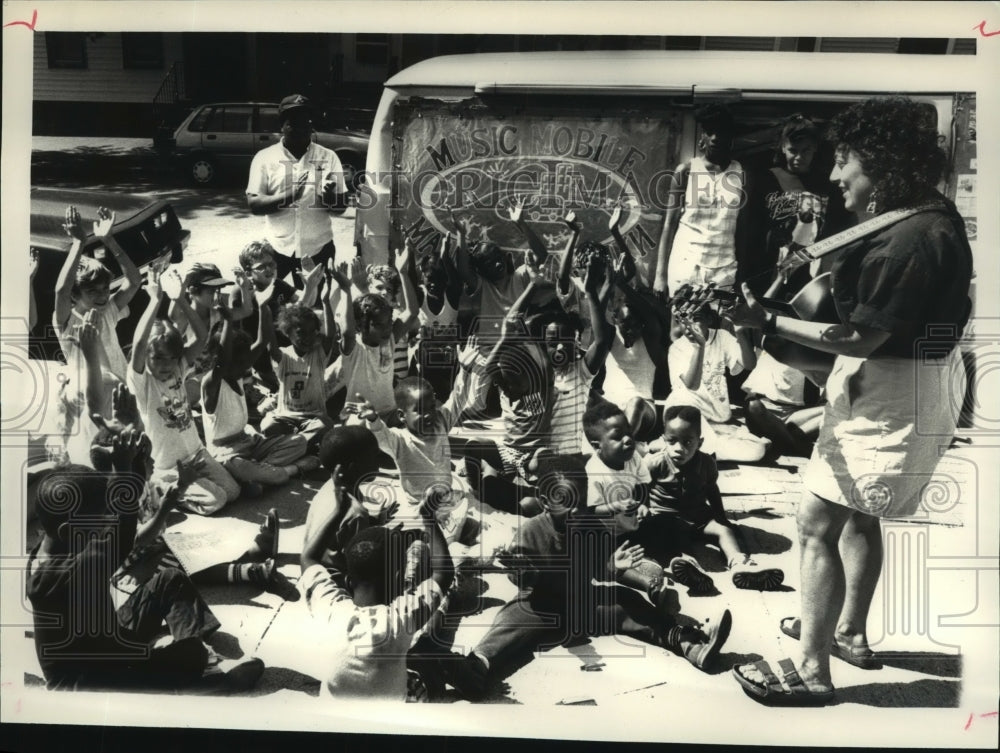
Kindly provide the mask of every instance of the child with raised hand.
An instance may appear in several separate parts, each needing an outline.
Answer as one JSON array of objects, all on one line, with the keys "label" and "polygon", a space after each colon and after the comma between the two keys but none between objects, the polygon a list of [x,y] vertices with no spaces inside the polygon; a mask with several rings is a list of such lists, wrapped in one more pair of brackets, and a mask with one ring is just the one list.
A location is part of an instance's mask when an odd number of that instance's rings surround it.
[{"label": "child with raised hand", "polygon": [[611,533],[598,523],[597,528],[586,514],[588,478],[579,459],[549,455],[539,471],[539,499],[544,512],[522,523],[510,551],[501,558],[521,587],[517,596],[502,607],[489,630],[467,656],[446,658],[441,666],[445,678],[462,696],[475,701],[487,696],[492,686],[508,676],[536,651],[584,637],[621,634],[670,651],[685,658],[701,671],[710,671],[731,629],[731,616],[727,609],[709,628],[678,626],[675,604],[664,598],[654,606],[629,589],[614,586],[611,592],[595,583],[618,579],[643,559],[642,547],[627,543],[614,544]]},{"label": "child with raised hand", "polygon": [[458,310],[463,286],[449,250],[450,234],[442,236],[440,255],[426,254],[419,261],[418,268],[421,282],[416,291],[420,305],[418,313],[418,340],[414,359],[416,374],[432,384],[436,395],[441,400],[447,399],[455,373],[455,353],[459,340]]},{"label": "child with raised hand", "polygon": [[342,467],[337,465],[332,472],[332,509],[317,517],[312,528],[308,526],[301,558],[302,574],[299,583],[312,616],[328,641],[334,644],[332,660],[322,673],[322,694],[343,697],[405,700],[407,693],[407,653],[416,635],[435,614],[454,577],[454,568],[443,537],[429,504],[420,505],[419,510],[430,537],[432,571],[429,577],[409,590],[403,589],[403,573],[390,569],[392,541],[391,533],[383,526],[369,527],[355,535],[343,549],[347,586],[338,584],[322,562],[330,541],[337,541],[336,533],[351,510]]},{"label": "child with raised hand", "polygon": [[451,497],[453,503],[438,508],[438,521],[450,544],[461,534],[467,504],[453,482],[451,471],[451,452],[448,435],[463,411],[473,400],[480,375],[474,368],[478,355],[478,344],[473,336],[459,355],[460,369],[450,396],[443,405],[439,404],[430,384],[419,377],[407,377],[394,390],[399,428],[387,426],[370,403],[364,402],[359,408],[359,414],[377,439],[379,447],[394,460],[399,470],[401,484],[408,503],[414,507],[422,503],[431,491]]},{"label": "child with raised hand", "polygon": [[663,323],[665,317],[657,304],[652,298],[628,284],[635,274],[634,260],[619,230],[621,207],[616,207],[612,212],[609,225],[618,247],[617,259],[613,262],[614,282],[620,298],[613,311],[614,335],[606,363],[606,374],[602,386],[605,399],[623,408],[634,436],[639,441],[646,442],[654,438],[657,413],[653,400],[654,387],[657,371],[667,367],[667,336]]},{"label": "child with raised hand", "polygon": [[[379,415],[389,418],[395,413],[395,401],[393,395],[393,357],[396,341],[406,337],[412,322],[416,320],[416,297],[410,277],[410,269],[413,253],[412,241],[407,239],[402,250],[396,250],[395,265],[400,277],[404,303],[404,313],[394,319],[391,304],[380,295],[369,293],[352,302],[346,264],[341,264],[335,275],[343,300],[339,308],[343,315],[341,349],[342,355],[333,375],[345,386],[349,397],[359,395],[372,404]],[[347,405],[348,412],[357,406]]]},{"label": "child with raised hand", "polygon": [[770,440],[756,436],[733,422],[726,373],[739,374],[745,368],[753,368],[755,356],[747,340],[719,327],[716,313],[706,306],[700,308],[692,314],[685,313],[682,305],[675,310],[674,340],[668,355],[672,390],[666,401],[666,406],[687,405],[698,408],[704,420],[702,428],[706,453],[715,455],[717,459],[739,462],[759,462],[770,447]]},{"label": "child with raised hand", "polygon": [[[593,335],[589,346],[582,353],[578,346],[581,323],[580,318],[569,314],[553,317],[544,329],[544,343],[553,371],[553,400],[550,447],[556,454],[581,454],[584,440],[582,418],[590,402],[592,381],[604,366],[614,337],[612,328],[605,317],[604,311],[612,284],[612,273],[598,254],[591,254],[584,272],[584,289]],[[571,259],[573,255],[572,244],[566,253],[566,258]]]},{"label": "child with raised hand", "polygon": [[[138,409],[152,443],[152,457],[155,464],[154,480],[163,487],[176,479],[176,465],[180,461],[197,469],[197,479],[179,496],[178,505],[196,514],[211,515],[237,499],[240,493],[240,486],[217,460],[211,457],[197,433],[184,385],[183,374],[204,346],[207,336],[201,319],[193,314],[182,294],[181,280],[176,271],[166,272],[162,278],[152,269],[146,286],[150,301],[136,328],[127,383],[136,398]],[[164,293],[184,311],[195,332],[195,339],[186,347],[177,328],[168,320],[158,319],[156,314]]]},{"label": "child with raised hand", "polygon": [[82,256],[82,244],[86,237],[81,217],[76,207],[68,206],[65,213],[64,231],[73,238],[73,242],[56,282],[53,321],[58,339],[68,363],[72,364],[77,354],[76,346],[72,339],[73,329],[88,311],[95,309],[97,326],[103,348],[100,366],[123,382],[126,378],[128,363],[116,334],[117,322],[128,316],[128,305],[141,286],[142,278],[138,269],[111,234],[115,219],[114,213],[103,207],[98,209],[98,219],[93,225],[93,234],[99,237],[118,263],[124,276],[123,283],[116,293],[111,293],[112,272],[100,262],[90,257]]},{"label": "child with raised hand", "polygon": [[[235,321],[246,318],[252,310],[253,301],[250,292],[251,282],[242,273],[236,278],[240,293],[226,296],[224,289],[233,285],[231,281],[224,278],[215,263],[195,262],[184,276],[184,295],[193,314],[200,318],[206,332],[210,331],[214,325],[221,321],[223,309],[228,311],[228,316]],[[215,349],[216,343],[208,342],[189,369],[185,378],[189,401],[193,407],[197,407],[200,400],[201,378],[213,367],[218,354]],[[168,316],[185,339],[189,341],[194,334],[186,315],[172,302],[168,309]],[[234,299],[238,305],[233,306]]]},{"label": "child with raised hand", "polygon": [[260,300],[259,339],[267,349],[279,383],[276,408],[265,416],[261,423],[261,431],[266,438],[296,433],[305,436],[310,449],[315,449],[333,422],[325,412],[326,392],[324,374],[328,361],[335,350],[334,327],[331,295],[323,298],[324,318],[322,324],[314,311],[302,303],[286,303],[279,312],[276,324],[278,330],[292,343],[284,347],[279,347],[266,298]]},{"label": "child with raised hand", "polygon": [[[744,589],[774,590],[783,582],[783,571],[773,568],[761,569],[747,552],[738,528],[727,518],[718,486],[718,470],[714,459],[702,451],[702,416],[697,408],[689,406],[668,406],[664,415],[664,450],[646,456],[643,460],[653,479],[649,489],[650,516],[640,526],[640,539],[666,558],[694,543],[706,540],[719,546],[736,587]],[[675,580],[688,587],[691,594],[705,594],[715,591],[710,576],[700,570],[692,559],[675,556],[668,565]]]},{"label": "child with raised hand", "polygon": [[[503,319],[499,336],[482,365],[483,380],[492,380],[500,389],[503,434],[496,442],[472,443],[465,448],[466,468],[470,483],[483,500],[498,510],[525,515],[537,514],[538,508],[514,481],[519,477],[526,480],[531,476],[528,466],[535,455],[550,444],[554,384],[552,364],[540,341],[530,337],[516,337],[520,333],[526,333],[523,314],[540,284],[538,278],[533,278]],[[485,399],[484,390],[477,389],[473,408],[481,408]]]},{"label": "child with raised hand", "polygon": [[215,365],[204,377],[201,386],[205,439],[209,451],[244,487],[244,494],[251,485],[258,494],[262,485],[281,485],[303,472],[317,468],[320,462],[313,456],[305,457],[309,441],[302,433],[266,437],[248,424],[249,417],[242,382],[264,344],[259,340],[251,345],[249,335],[236,327],[227,312],[223,310],[221,323],[214,328],[211,336],[219,355]]},{"label": "child with raised hand", "polygon": [[[400,272],[392,266],[384,264],[373,264],[363,267],[361,257],[355,257],[350,264],[353,300],[357,300],[363,295],[371,293],[383,297],[393,310],[393,325],[394,333],[393,360],[394,380],[405,378],[409,374],[410,366],[409,349],[411,336],[417,333],[418,318],[415,314],[411,317],[408,309],[400,298],[403,284]],[[409,253],[413,256],[412,246]]]},{"label": "child with raised hand", "polygon": [[[165,568],[141,584],[119,572],[133,551],[146,545],[162,528],[164,517],[184,491],[185,476],[167,488],[158,513],[142,527],[138,525],[139,502],[144,472],[136,469],[149,442],[143,433],[129,429],[114,437],[109,453],[108,472],[75,465],[57,470],[40,482],[37,511],[45,535],[31,553],[27,567],[27,592],[35,618],[34,636],[38,658],[49,689],[144,687],[163,689],[188,686],[211,677],[206,671],[212,651],[204,642],[221,626],[187,576],[178,568]],[[251,688],[264,670],[260,659],[245,659],[215,672],[215,689],[232,692]],[[174,642],[161,648],[151,645],[166,621]]]}]

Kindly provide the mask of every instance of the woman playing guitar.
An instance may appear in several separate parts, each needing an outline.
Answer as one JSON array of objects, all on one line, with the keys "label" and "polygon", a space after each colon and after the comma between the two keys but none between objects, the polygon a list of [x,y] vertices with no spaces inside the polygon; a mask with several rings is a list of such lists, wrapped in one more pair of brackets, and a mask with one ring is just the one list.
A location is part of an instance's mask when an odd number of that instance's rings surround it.
[{"label": "woman playing guitar", "polygon": [[780,678],[766,662],[733,667],[734,676],[748,695],[762,703],[780,705],[823,705],[833,698],[830,655],[871,670],[882,666],[868,644],[865,623],[882,564],[881,517],[912,516],[940,455],[939,448],[949,444],[955,429],[965,383],[963,366],[956,346],[968,316],[972,258],[961,216],[935,188],[945,164],[933,119],[921,105],[905,98],[871,99],[851,106],[831,121],[831,139],[838,145],[831,179],[843,193],[846,208],[862,223],[895,210],[917,208],[892,224],[861,237],[840,251],[830,273],[838,321],[806,321],[766,311],[744,284],[744,301],[729,314],[733,321],[836,356],[826,387],[828,400],[818,441],[803,477],[804,493],[797,515],[801,554],[801,618],[783,621],[781,631],[801,640],[801,662],[780,661]]}]

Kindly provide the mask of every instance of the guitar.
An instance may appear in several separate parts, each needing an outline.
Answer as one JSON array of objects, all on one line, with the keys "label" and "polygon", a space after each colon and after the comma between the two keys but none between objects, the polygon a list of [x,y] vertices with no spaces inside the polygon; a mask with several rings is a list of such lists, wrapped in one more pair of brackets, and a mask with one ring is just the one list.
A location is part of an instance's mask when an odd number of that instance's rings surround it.
[{"label": "guitar", "polygon": [[[834,323],[839,321],[831,290],[830,273],[823,273],[804,285],[788,302],[761,297],[757,301],[767,310],[777,315],[793,317],[805,321],[827,322]],[[812,372],[829,373],[837,356],[772,335],[763,337],[762,348],[776,360],[790,367],[807,373]],[[741,299],[740,295],[734,291],[721,289],[713,285],[695,287],[685,284],[671,300],[671,307],[680,319],[690,319],[703,307],[714,299],[733,305]]]}]

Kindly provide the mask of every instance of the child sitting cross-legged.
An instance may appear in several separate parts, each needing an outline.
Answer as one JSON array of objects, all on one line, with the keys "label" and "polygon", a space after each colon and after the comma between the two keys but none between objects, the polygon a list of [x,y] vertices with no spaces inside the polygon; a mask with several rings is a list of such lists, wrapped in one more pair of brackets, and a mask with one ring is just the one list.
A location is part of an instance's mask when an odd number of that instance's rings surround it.
[{"label": "child sitting cross-legged", "polygon": [[136,398],[141,419],[152,442],[152,457],[155,464],[154,480],[158,485],[167,486],[176,479],[176,466],[180,461],[197,469],[197,479],[180,494],[178,505],[196,514],[211,515],[240,497],[240,485],[219,462],[209,454],[196,430],[184,386],[184,375],[188,365],[203,349],[207,333],[199,316],[189,315],[188,320],[197,333],[196,339],[186,347],[180,334],[169,320],[157,319],[157,312],[166,286],[169,296],[182,310],[189,308],[181,293],[181,282],[176,272],[165,273],[162,287],[159,274],[151,270],[147,287],[150,301],[136,328],[128,374],[128,386]]},{"label": "child sitting cross-legged", "polygon": [[[408,337],[409,328],[416,322],[416,300],[409,270],[413,253],[411,240],[407,239],[403,249],[396,252],[395,263],[401,282],[405,311],[394,319],[392,304],[382,295],[370,292],[352,301],[348,265],[342,263],[334,274],[342,297],[337,309],[341,328],[341,358],[330,370],[327,380],[345,386],[348,399],[359,394],[372,405],[379,415],[391,419],[395,411],[395,401],[393,396],[395,343]],[[344,415],[357,411],[357,405],[347,402]]]},{"label": "child sitting cross-legged", "polygon": [[404,574],[391,566],[392,537],[384,526],[369,527],[355,535],[342,551],[347,584],[339,584],[322,563],[327,549],[351,509],[342,467],[338,465],[332,472],[332,506],[308,525],[301,557],[302,573],[299,584],[317,628],[330,644],[329,663],[321,669],[322,694],[337,697],[404,700],[407,695],[407,655],[415,636],[435,614],[451,584],[455,572],[443,537],[428,504],[419,508],[430,537],[432,571],[429,578],[404,591]]},{"label": "child sitting cross-legged", "polygon": [[586,513],[588,480],[581,461],[569,456],[548,456],[539,472],[539,499],[544,512],[520,524],[516,540],[503,558],[520,587],[519,594],[500,609],[487,633],[467,656],[450,655],[441,660],[440,670],[446,680],[466,699],[479,700],[486,696],[494,686],[531,658],[531,653],[586,637],[622,634],[680,655],[701,671],[710,671],[731,629],[732,616],[727,609],[710,627],[678,626],[674,608],[665,602],[655,607],[630,588],[597,585],[633,567],[644,556],[641,547],[625,543],[615,546],[611,531]]},{"label": "child sitting cross-legged", "polygon": [[[646,456],[643,460],[652,478],[649,495],[651,513],[640,528],[641,540],[682,551],[690,543],[706,540],[719,545],[735,585],[742,589],[772,590],[781,585],[784,575],[779,568],[759,568],[746,551],[737,527],[727,518],[718,485],[718,472],[714,458],[700,451],[703,440],[701,435],[702,417],[697,408],[686,406],[668,406],[665,411],[664,450]],[[691,594],[706,594],[714,591],[711,578],[699,569],[691,559],[676,557],[670,561],[669,568],[675,580],[688,587]]]},{"label": "child sitting cross-legged", "polygon": [[259,339],[252,347],[248,334],[234,327],[227,310],[223,309],[220,326],[214,327],[210,337],[219,355],[214,367],[203,377],[201,391],[206,445],[209,451],[244,487],[245,494],[250,486],[259,493],[261,485],[281,485],[302,472],[316,469],[320,463],[315,456],[305,457],[308,447],[308,438],[302,434],[291,434],[266,437],[248,424],[248,411],[242,383],[263,346]]},{"label": "child sitting cross-legged", "polygon": [[[448,400],[440,406],[430,384],[420,377],[409,377],[401,381],[394,391],[399,427],[390,427],[379,417],[371,403],[363,402],[358,412],[375,436],[381,449],[394,459],[400,473],[400,481],[407,500],[413,507],[421,504],[431,488],[439,493],[453,491],[451,456],[448,434],[475,396],[479,375],[474,369],[478,354],[478,345],[474,336],[459,354],[460,368]],[[450,544],[460,535],[466,507],[459,494],[454,494],[455,504],[438,508],[438,521]]]},{"label": "child sitting cross-legged", "polygon": [[[133,583],[119,600],[111,594],[116,572],[132,551],[157,535],[166,514],[182,493],[188,476],[169,486],[158,514],[142,526],[137,525],[142,474],[136,472],[135,463],[148,439],[132,429],[116,437],[110,452],[112,473],[75,465],[59,469],[39,483],[37,512],[45,535],[31,553],[27,567],[27,592],[35,618],[34,637],[38,659],[49,689],[176,688],[209,683],[215,691],[234,692],[254,686],[264,667],[258,658],[209,666],[212,649],[204,643],[221,626],[188,578],[179,568],[166,568],[143,583]],[[165,620],[173,641],[166,645],[153,644]]]},{"label": "child sitting cross-legged", "polygon": [[324,321],[321,326],[319,318],[311,308],[301,303],[288,303],[280,309],[276,326],[292,344],[279,348],[266,299],[260,301],[259,338],[266,346],[279,381],[277,407],[261,421],[261,431],[267,438],[296,433],[305,437],[310,449],[315,449],[333,423],[326,413],[326,394],[324,374],[330,356],[335,347],[333,315],[330,299],[324,296]]}]

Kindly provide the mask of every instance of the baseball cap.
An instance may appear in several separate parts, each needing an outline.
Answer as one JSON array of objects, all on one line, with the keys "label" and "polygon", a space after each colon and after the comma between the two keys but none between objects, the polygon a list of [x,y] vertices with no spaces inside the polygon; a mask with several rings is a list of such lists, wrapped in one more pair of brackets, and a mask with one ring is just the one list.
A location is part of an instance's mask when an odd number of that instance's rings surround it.
[{"label": "baseball cap", "polygon": [[282,99],[279,105],[278,110],[279,118],[283,118],[289,113],[295,110],[300,109],[312,110],[312,106],[309,99],[300,94],[292,94]]},{"label": "baseball cap", "polygon": [[224,287],[233,283],[222,277],[219,269],[215,264],[199,262],[195,262],[191,267],[184,277],[184,283],[185,287],[195,286],[206,287]]}]

